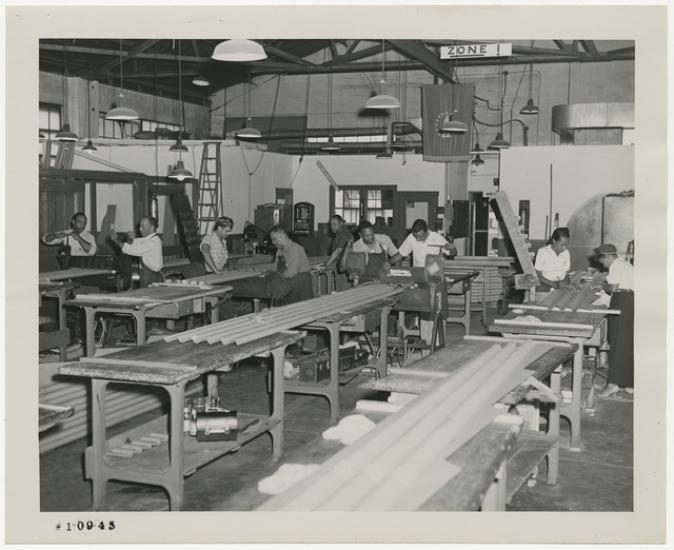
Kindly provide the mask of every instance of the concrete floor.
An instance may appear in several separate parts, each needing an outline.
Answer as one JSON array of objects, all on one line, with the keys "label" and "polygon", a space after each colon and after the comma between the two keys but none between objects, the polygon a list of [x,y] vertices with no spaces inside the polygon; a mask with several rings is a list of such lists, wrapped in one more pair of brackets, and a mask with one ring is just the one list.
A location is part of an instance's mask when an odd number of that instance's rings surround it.
[{"label": "concrete floor", "polygon": [[[570,451],[568,441],[568,425],[562,420],[560,479],[556,487],[545,484],[545,467],[540,470],[537,480],[530,480],[515,496],[507,509],[521,511],[632,511],[633,499],[633,410],[631,399],[597,400],[595,415],[583,414],[583,445],[580,452]],[[233,503],[226,497],[272,473],[278,467],[270,461],[271,445],[268,435],[262,435],[235,453],[226,456],[201,469],[185,480],[185,510],[229,510],[250,508],[245,502]],[[88,442],[82,439],[43,454],[40,461],[42,511],[82,511],[91,509],[91,484],[83,479],[82,454]],[[327,402],[324,398],[290,394],[286,396],[285,452],[289,453],[305,445],[330,426]],[[255,362],[239,367],[221,378],[221,402],[229,408],[264,413],[268,404],[265,388],[265,369]],[[110,510],[150,511],[169,508],[164,490],[154,487],[110,482],[107,490]],[[343,413],[351,411],[365,392],[357,387],[361,381],[357,378],[340,390],[340,406]],[[447,331],[450,344],[463,336],[462,327],[450,324]],[[480,332],[481,322],[476,313],[473,320],[474,332]],[[154,416],[148,413],[137,421],[146,421]],[[128,427],[128,423],[110,431],[115,432]]]}]

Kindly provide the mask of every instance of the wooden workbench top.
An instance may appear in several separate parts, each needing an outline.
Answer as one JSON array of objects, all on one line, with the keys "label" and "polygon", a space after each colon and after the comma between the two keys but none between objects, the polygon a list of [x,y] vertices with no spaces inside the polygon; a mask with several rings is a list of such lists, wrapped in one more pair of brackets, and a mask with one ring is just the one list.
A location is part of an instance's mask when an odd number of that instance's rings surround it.
[{"label": "wooden workbench top", "polygon": [[173,285],[171,286],[161,286],[142,288],[111,294],[93,294],[79,295],[69,301],[67,305],[92,306],[114,306],[127,307],[143,305],[166,304],[179,301],[223,294],[231,291],[231,287],[224,286],[214,287],[202,287],[195,285]]},{"label": "wooden workbench top", "polygon": [[276,348],[292,344],[304,337],[307,333],[300,331],[289,331],[270,336],[242,345],[228,345],[186,342],[180,343],[176,341],[168,343],[161,341],[120,351],[101,358],[84,358],[79,362],[65,364],[58,369],[59,374],[147,384],[170,385],[197,378],[201,375],[232,364],[252,356],[268,352]]},{"label": "wooden workbench top", "polygon": [[40,283],[66,280],[92,276],[101,275],[108,275],[114,273],[114,270],[104,269],[69,268],[71,269],[60,270],[48,272],[39,272],[39,279]]}]

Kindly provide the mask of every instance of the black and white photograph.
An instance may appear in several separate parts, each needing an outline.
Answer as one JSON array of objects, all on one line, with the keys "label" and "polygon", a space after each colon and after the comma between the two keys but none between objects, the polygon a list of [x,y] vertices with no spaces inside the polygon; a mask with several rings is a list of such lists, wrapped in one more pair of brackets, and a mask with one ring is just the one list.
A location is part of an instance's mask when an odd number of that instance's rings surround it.
[{"label": "black and white photograph", "polygon": [[[637,152],[644,144],[635,107],[639,65],[637,41],[609,28],[543,35],[536,27],[464,30],[388,32],[382,19],[363,32],[325,31],[325,20],[315,33],[259,32],[228,19],[222,34],[175,27],[130,33],[114,24],[102,32],[43,33],[35,45],[33,117],[39,134],[28,144],[38,176],[21,182],[31,193],[36,242],[23,241],[34,258],[22,276],[34,282],[21,297],[38,324],[22,333],[24,346],[40,346],[19,368],[38,372],[21,390],[37,401],[22,428],[38,465],[35,511],[53,518],[54,543],[61,530],[113,536],[128,511],[170,523],[176,512],[505,512],[508,518],[523,512],[636,512],[635,447],[644,442],[635,424],[635,405],[653,399],[635,374],[649,367],[634,346],[640,318],[635,309],[639,263],[654,250],[636,203],[647,179],[637,177]],[[654,363],[664,373],[664,343]]]}]

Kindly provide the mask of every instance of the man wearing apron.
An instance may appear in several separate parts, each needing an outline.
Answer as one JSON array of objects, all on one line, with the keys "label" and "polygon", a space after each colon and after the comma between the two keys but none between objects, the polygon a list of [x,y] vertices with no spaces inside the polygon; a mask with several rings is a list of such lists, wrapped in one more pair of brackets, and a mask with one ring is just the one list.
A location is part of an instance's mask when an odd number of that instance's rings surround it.
[{"label": "man wearing apron", "polygon": [[302,246],[292,241],[282,227],[276,225],[269,231],[272,242],[277,249],[275,264],[277,272],[282,280],[277,286],[272,279],[271,293],[273,298],[282,300],[289,304],[312,298],[314,297],[309,260]]},{"label": "man wearing apron", "polygon": [[148,287],[151,283],[164,281],[161,271],[163,264],[162,242],[156,231],[158,223],[156,219],[152,217],[145,217],[140,221],[139,228],[141,237],[136,239],[134,231],[127,234],[127,240],[122,247],[122,265],[130,263],[131,257],[139,257],[140,261],[140,268],[139,272],[140,278],[139,288]]},{"label": "man wearing apron", "polygon": [[390,267],[389,262],[389,258],[396,255],[398,251],[390,238],[384,234],[376,234],[373,225],[368,221],[363,221],[359,226],[358,230],[361,238],[354,243],[346,250],[366,254],[367,259],[364,273],[360,278],[361,283],[381,279]]}]

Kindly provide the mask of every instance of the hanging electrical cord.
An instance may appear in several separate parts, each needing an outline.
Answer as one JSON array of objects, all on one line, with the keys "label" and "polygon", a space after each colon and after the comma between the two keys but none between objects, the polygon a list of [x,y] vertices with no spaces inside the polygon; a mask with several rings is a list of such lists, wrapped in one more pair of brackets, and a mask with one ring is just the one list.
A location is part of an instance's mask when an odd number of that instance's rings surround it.
[{"label": "hanging electrical cord", "polygon": [[[268,132],[268,135],[270,135],[274,123],[280,86],[281,76],[277,74],[277,83],[270,120]],[[266,149],[262,151],[260,158],[255,168],[251,173],[251,171],[244,153],[242,148],[240,148],[241,153],[249,176],[249,189],[251,180],[250,179],[257,171],[261,165],[263,161],[266,151]]]}]

